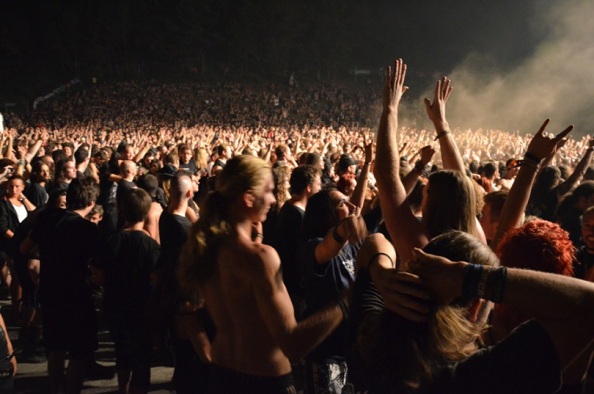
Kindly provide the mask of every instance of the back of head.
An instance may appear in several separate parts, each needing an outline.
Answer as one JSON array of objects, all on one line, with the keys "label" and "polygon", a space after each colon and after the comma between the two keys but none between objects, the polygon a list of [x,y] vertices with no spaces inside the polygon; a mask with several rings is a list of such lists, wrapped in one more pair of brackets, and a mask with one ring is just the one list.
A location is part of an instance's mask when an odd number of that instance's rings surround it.
[{"label": "back of head", "polygon": [[444,170],[433,173],[429,178],[429,182],[426,187],[427,193],[427,199],[425,209],[423,213],[423,222],[426,226],[431,237],[434,237],[450,230],[460,230],[475,235],[477,234],[476,225],[476,209],[477,205],[475,191],[470,179],[464,174],[458,171],[450,170]]},{"label": "back of head", "polygon": [[67,195],[67,208],[71,210],[78,210],[86,208],[96,201],[99,195],[99,185],[90,177],[88,178],[76,178],[71,181],[68,187],[66,197]]},{"label": "back of head", "polygon": [[316,237],[324,237],[330,228],[336,225],[338,221],[338,217],[336,213],[335,204],[332,200],[331,195],[332,189],[325,189],[310,197],[307,204],[303,222],[303,231],[305,239],[310,239]]},{"label": "back of head", "polygon": [[145,190],[151,197],[155,197],[157,188],[158,188],[158,181],[156,177],[154,175],[150,174],[147,174],[143,175],[139,178],[137,183],[140,188]]},{"label": "back of head", "polygon": [[540,219],[536,219],[526,223],[520,227],[509,230],[498,245],[497,252],[502,265],[509,267],[528,269],[571,276],[573,272],[573,261],[575,257],[575,250],[568,233],[556,223]]},{"label": "back of head", "polygon": [[290,191],[292,195],[300,195],[306,190],[307,186],[311,185],[314,183],[316,176],[320,176],[320,171],[311,165],[304,165],[296,167],[291,173],[290,182]]},{"label": "back of head", "polygon": [[216,259],[220,243],[231,230],[229,212],[233,205],[247,190],[262,191],[271,175],[271,165],[265,161],[252,155],[240,155],[230,159],[218,175],[216,180],[215,191],[208,194],[202,207],[200,219],[192,228],[190,236],[182,252],[178,278],[183,289],[188,292],[194,291],[197,285],[209,279],[214,273],[216,269]]},{"label": "back of head", "polygon": [[148,193],[144,190],[140,188],[126,189],[118,201],[119,204],[118,209],[127,224],[134,224],[139,222],[143,222],[146,218],[150,209],[152,201]]}]

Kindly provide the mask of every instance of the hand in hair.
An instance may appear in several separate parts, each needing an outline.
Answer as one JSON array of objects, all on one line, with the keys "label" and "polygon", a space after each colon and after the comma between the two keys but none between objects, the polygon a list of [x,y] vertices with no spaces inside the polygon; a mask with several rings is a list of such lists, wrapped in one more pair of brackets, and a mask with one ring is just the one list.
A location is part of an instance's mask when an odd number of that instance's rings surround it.
[{"label": "hand in hair", "polygon": [[458,262],[453,262],[444,257],[428,254],[418,248],[414,248],[413,253],[414,259],[408,262],[408,267],[410,272],[420,277],[422,285],[431,295],[433,299],[442,305],[446,305],[450,303],[462,293],[462,281],[464,269],[466,264]]}]

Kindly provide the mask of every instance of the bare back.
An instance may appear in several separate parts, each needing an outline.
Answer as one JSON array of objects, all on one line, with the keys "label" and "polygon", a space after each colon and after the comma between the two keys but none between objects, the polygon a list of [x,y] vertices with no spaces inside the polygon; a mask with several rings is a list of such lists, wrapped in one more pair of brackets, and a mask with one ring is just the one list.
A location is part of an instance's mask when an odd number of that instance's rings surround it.
[{"label": "bare back", "polygon": [[[279,257],[273,248],[246,240],[232,238],[220,247],[217,264],[217,273],[206,283],[199,287],[217,329],[216,339],[212,345],[212,359],[213,363],[245,373],[264,376],[277,376],[286,374],[291,372],[290,362],[277,343],[270,328],[270,319],[289,318],[294,325],[293,309],[290,299],[282,281]],[[269,306],[279,314],[271,317]],[[263,303],[270,304],[263,307]]]}]

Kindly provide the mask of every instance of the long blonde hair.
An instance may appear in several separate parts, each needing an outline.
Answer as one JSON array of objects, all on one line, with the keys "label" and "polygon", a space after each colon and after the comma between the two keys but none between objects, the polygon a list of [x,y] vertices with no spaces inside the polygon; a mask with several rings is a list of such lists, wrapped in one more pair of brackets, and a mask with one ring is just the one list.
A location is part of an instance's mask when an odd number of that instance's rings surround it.
[{"label": "long blonde hair", "polygon": [[206,196],[200,218],[193,226],[189,237],[182,251],[178,277],[181,287],[191,294],[197,285],[206,281],[216,272],[216,261],[220,244],[231,231],[231,224],[229,214],[230,207],[248,190],[254,190],[257,194],[264,186],[265,182],[271,171],[270,164],[261,159],[248,155],[240,155],[229,160],[221,172],[217,175],[215,191]]}]

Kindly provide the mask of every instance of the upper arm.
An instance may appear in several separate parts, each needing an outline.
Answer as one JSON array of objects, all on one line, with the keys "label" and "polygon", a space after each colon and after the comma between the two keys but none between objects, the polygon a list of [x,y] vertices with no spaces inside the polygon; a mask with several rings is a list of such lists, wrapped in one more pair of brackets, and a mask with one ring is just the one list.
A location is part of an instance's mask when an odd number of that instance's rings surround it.
[{"label": "upper arm", "polygon": [[413,214],[406,200],[402,183],[399,181],[395,187],[402,189],[400,193],[393,193],[389,190],[384,190],[380,189],[380,203],[383,214],[384,220],[392,241],[400,258],[406,261],[412,258],[411,252],[414,247],[423,248],[428,242],[429,238],[423,225]]},{"label": "upper arm", "polygon": [[283,281],[280,260],[276,251],[272,248],[265,245],[261,245],[262,250],[257,257],[256,268],[253,272],[254,293],[258,308],[267,327],[276,342],[282,350],[286,353],[288,342],[288,335],[297,324],[295,319],[293,306]]}]

